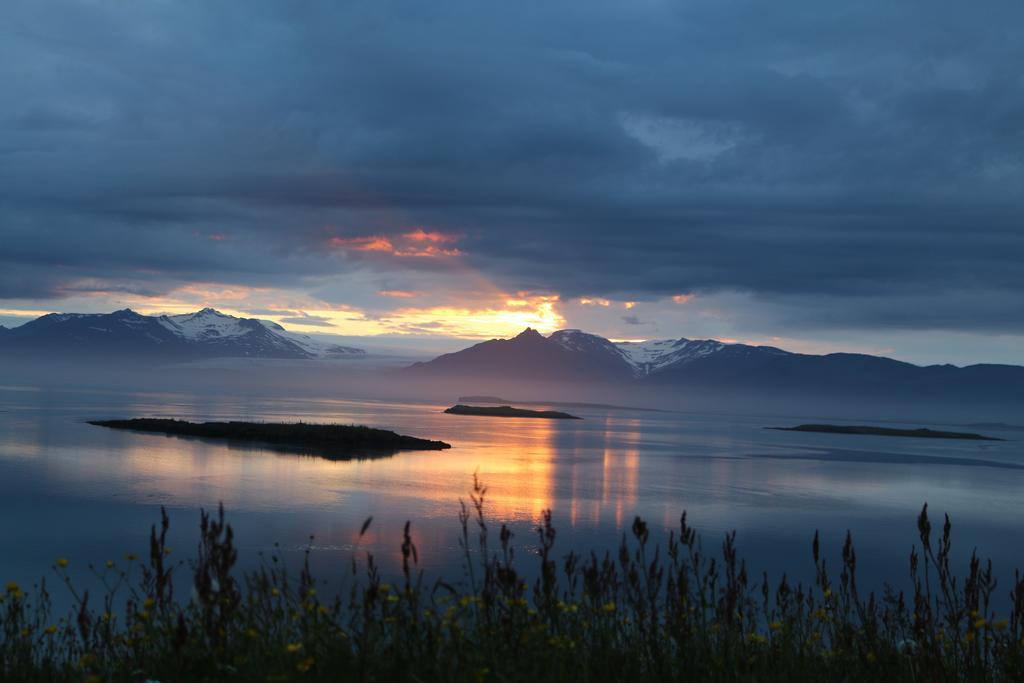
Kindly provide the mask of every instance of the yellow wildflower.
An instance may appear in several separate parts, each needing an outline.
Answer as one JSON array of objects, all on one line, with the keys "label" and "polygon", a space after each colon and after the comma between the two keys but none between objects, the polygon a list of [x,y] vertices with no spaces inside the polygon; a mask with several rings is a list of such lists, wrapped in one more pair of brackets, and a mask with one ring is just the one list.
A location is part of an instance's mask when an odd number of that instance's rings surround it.
[{"label": "yellow wildflower", "polygon": [[773,631],[777,631],[781,629],[783,625],[780,621],[774,621],[769,624],[769,628]]},{"label": "yellow wildflower", "polygon": [[125,557],[126,561],[130,562],[134,562],[137,558],[137,556],[133,553],[129,553],[125,555]]},{"label": "yellow wildflower", "polygon": [[987,624],[986,619],[982,618],[978,618],[973,625],[975,629],[979,629],[984,628]]},{"label": "yellow wildflower", "polygon": [[616,611],[616,605],[614,601],[609,601],[602,606],[603,611],[607,613],[612,613]]},{"label": "yellow wildflower", "polygon": [[993,622],[993,627],[998,631],[1004,631],[1008,626],[1010,622],[1006,619],[1003,619]]},{"label": "yellow wildflower", "polygon": [[296,653],[303,649],[303,645],[300,641],[295,643],[291,643],[286,646],[286,651],[289,653]]},{"label": "yellow wildflower", "polygon": [[254,628],[250,627],[246,632],[246,636],[251,639],[256,640],[260,638],[260,633]]},{"label": "yellow wildflower", "polygon": [[66,568],[69,564],[69,560],[66,558],[62,557],[57,559],[56,563],[58,567],[62,568]]},{"label": "yellow wildflower", "polygon": [[301,673],[305,673],[309,671],[313,666],[315,662],[314,658],[310,657],[299,662],[296,666],[297,671]]},{"label": "yellow wildflower", "polygon": [[7,582],[5,587],[7,592],[14,593],[20,591],[19,583],[12,581]]},{"label": "yellow wildflower", "polygon": [[107,569],[111,569],[113,568],[115,564],[113,560],[107,560],[105,564],[105,565]]},{"label": "yellow wildflower", "polygon": [[48,635],[52,635],[56,633],[58,629],[56,625],[51,625],[45,629],[45,633]]}]

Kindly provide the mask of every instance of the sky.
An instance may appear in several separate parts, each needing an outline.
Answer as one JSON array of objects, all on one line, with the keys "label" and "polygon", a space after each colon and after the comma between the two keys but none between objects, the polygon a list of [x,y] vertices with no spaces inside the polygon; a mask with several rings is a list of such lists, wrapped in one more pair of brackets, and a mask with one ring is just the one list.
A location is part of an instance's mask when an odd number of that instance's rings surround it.
[{"label": "sky", "polygon": [[1024,362],[1024,4],[1018,2],[811,2],[601,0],[546,2],[247,2],[11,0],[0,4],[0,324],[15,325],[47,312],[185,312],[208,306],[313,333],[418,340],[429,345],[512,335],[522,329],[580,328],[615,339],[718,338],[811,352],[860,351],[925,363]]}]

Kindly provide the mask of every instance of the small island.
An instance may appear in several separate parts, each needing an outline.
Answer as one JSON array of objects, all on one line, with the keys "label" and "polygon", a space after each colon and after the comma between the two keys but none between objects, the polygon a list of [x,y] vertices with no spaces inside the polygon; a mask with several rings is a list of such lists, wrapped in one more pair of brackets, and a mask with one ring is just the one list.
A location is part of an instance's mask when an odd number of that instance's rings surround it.
[{"label": "small island", "polygon": [[972,433],[967,433],[933,430],[925,428],[913,429],[904,429],[867,426],[858,426],[819,424],[805,424],[794,427],[766,427],[773,430],[860,435],[871,435],[921,438],[1002,441],[1003,439]]},{"label": "small island", "polygon": [[577,420],[582,418],[567,413],[555,411],[543,411],[515,408],[506,405],[493,407],[483,406],[470,406],[459,404],[445,410],[444,413],[459,415],[482,416],[527,418],[558,419],[573,419]]},{"label": "small island", "polygon": [[196,423],[175,419],[139,418],[132,419],[88,421],[93,425],[111,428],[178,436],[261,444],[280,449],[314,452],[324,457],[342,459],[355,458],[367,454],[388,454],[404,450],[441,450],[451,448],[449,443],[397,434],[391,431],[363,426],[297,423],[267,423],[234,421]]}]

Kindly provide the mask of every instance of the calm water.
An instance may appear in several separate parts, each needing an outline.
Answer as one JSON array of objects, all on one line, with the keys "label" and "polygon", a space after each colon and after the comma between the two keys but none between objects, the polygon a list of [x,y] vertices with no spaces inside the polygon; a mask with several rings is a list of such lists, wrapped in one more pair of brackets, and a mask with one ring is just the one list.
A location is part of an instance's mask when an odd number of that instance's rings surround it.
[{"label": "calm water", "polygon": [[[929,502],[934,515],[949,511],[954,521],[954,540],[962,554],[976,546],[1003,570],[1024,565],[1024,434],[991,432],[1007,442],[948,441],[792,433],[764,430],[765,425],[794,424],[814,416],[778,418],[578,409],[583,421],[520,420],[445,415],[442,405],[376,402],[41,391],[0,387],[0,579],[32,583],[60,556],[71,557],[73,569],[144,550],[149,527],[162,504],[170,510],[176,556],[187,557],[194,547],[199,508],[225,504],[248,565],[276,542],[296,561],[312,535],[313,560],[320,573],[339,571],[348,564],[360,524],[371,514],[375,519],[362,545],[393,569],[405,520],[411,520],[423,567],[450,580],[459,579],[457,505],[468,494],[475,471],[489,488],[487,508],[493,520],[512,525],[524,559],[529,559],[533,527],[544,509],[553,508],[560,550],[611,548],[637,514],[658,530],[674,529],[684,508],[708,546],[719,544],[725,531],[736,528],[741,552],[755,571],[809,575],[811,535],[819,528],[826,546],[836,557],[847,528],[854,532],[866,584],[903,580],[920,504]],[[450,442],[455,448],[444,452],[407,452],[383,459],[342,462],[208,442],[109,430],[84,424],[86,418],[164,416],[197,419],[296,420],[366,424]]]}]

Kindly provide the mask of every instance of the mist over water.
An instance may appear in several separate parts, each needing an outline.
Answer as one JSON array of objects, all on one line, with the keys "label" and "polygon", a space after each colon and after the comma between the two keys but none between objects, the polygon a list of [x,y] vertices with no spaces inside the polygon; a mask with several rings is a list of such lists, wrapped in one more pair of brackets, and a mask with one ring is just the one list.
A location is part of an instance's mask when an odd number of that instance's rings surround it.
[{"label": "mist over water", "polygon": [[[855,535],[864,587],[902,581],[920,507],[928,501],[932,515],[951,514],[958,561],[963,568],[972,546],[993,559],[1000,577],[1021,564],[1024,473],[1020,432],[984,430],[1007,441],[982,442],[778,432],[763,427],[797,424],[821,416],[811,411],[786,415],[787,405],[765,405],[762,413],[571,408],[583,421],[531,420],[448,415],[441,412],[459,397],[438,392],[430,402],[410,391],[398,401],[382,396],[395,385],[381,381],[367,399],[326,398],[330,382],[303,395],[288,383],[254,392],[219,380],[214,372],[196,392],[6,386],[0,392],[0,578],[30,583],[44,573],[57,556],[71,557],[76,570],[133,552],[143,554],[150,524],[158,520],[161,504],[170,510],[175,557],[187,558],[195,546],[199,509],[225,505],[241,549],[242,565],[251,567],[277,544],[296,563],[311,544],[313,566],[323,578],[347,570],[361,524],[369,515],[375,519],[357,552],[372,551],[387,573],[396,570],[402,525],[409,519],[427,576],[456,581],[462,577],[457,514],[460,499],[467,501],[474,471],[488,488],[486,508],[495,534],[502,522],[512,527],[523,567],[530,568],[535,526],[543,510],[553,509],[558,552],[613,550],[636,514],[648,520],[662,544],[684,509],[711,551],[732,528],[752,572],[806,578],[812,570],[809,547],[815,529],[835,558],[848,528]],[[87,419],[145,416],[208,420],[304,421],[370,425],[453,444],[444,452],[402,452],[391,457],[340,462],[260,448],[103,429],[86,424]],[[636,397],[594,393],[587,398],[623,404]],[[370,375],[349,382],[344,389],[371,388]]]}]

